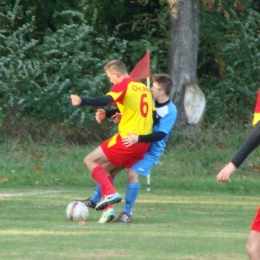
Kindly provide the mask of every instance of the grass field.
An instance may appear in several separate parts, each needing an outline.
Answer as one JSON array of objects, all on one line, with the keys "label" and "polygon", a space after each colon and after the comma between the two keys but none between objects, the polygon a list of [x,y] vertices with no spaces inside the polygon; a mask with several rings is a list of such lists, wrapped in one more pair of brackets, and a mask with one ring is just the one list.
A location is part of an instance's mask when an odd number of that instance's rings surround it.
[{"label": "grass field", "polygon": [[[250,130],[226,128],[220,132],[218,125],[189,138],[177,136],[169,142],[167,148],[158,165],[153,166],[151,178],[151,192],[146,192],[146,178],[140,178],[142,188],[133,211],[134,222],[130,224],[98,224],[101,213],[90,209],[90,216],[85,223],[71,222],[66,219],[65,212],[66,206],[75,198],[84,198],[91,195],[95,184],[82,163],[83,157],[93,149],[96,145],[75,145],[49,141],[36,143],[30,138],[23,140],[0,137],[0,260],[72,260],[85,259],[108,260],[151,260],[155,259],[176,260],[248,260],[245,247],[251,222],[259,204],[260,168],[260,149],[256,149],[233,176],[231,182],[224,184],[216,183],[216,174],[232,157],[239,148]],[[116,179],[116,187],[124,198],[126,177],[123,171]],[[121,211],[124,203],[114,206],[118,215]]]},{"label": "grass field", "polygon": [[[92,189],[60,188],[54,188],[34,189],[30,188],[16,189],[0,189],[0,196],[1,205],[0,210],[0,259],[8,260],[51,259],[61,260],[72,259],[97,259],[112,260],[121,259],[130,260],[134,259],[207,260],[211,259],[218,260],[248,260],[245,250],[245,246],[251,221],[260,200],[257,196],[226,194],[221,192],[177,191],[168,189],[164,190],[154,188],[150,193],[143,188],[133,211],[134,222],[130,224],[116,224],[112,223],[102,224],[97,223],[101,213],[91,209],[88,219],[84,224],[66,220],[65,211],[67,204],[75,198],[81,198],[92,194]],[[114,206],[118,215],[123,206],[122,202]],[[123,195],[125,190],[119,190]]]}]

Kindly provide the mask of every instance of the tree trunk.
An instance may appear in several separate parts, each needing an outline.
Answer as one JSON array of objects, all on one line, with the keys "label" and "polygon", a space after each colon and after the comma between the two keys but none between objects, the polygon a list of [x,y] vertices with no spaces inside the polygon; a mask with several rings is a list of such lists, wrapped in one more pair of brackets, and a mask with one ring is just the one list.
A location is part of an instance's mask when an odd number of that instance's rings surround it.
[{"label": "tree trunk", "polygon": [[176,128],[192,132],[195,126],[200,125],[204,114],[206,104],[204,95],[203,94],[197,85],[197,64],[198,44],[199,32],[198,15],[199,9],[198,11],[199,0],[167,0],[170,8],[170,38],[169,61],[169,71],[172,78],[174,87],[172,95],[172,99],[178,110],[178,116],[176,124]]}]

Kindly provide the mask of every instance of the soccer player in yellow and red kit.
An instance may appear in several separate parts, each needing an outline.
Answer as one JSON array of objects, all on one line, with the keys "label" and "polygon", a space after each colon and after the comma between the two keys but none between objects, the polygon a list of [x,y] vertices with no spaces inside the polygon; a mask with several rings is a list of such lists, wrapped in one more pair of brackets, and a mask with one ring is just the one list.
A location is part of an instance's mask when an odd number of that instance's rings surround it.
[{"label": "soccer player in yellow and red kit", "polygon": [[102,165],[111,165],[106,167],[108,172],[109,167],[114,168],[121,165],[128,168],[138,161],[143,158],[151,143],[137,143],[129,147],[124,146],[122,138],[127,136],[129,132],[139,135],[146,135],[152,133],[153,117],[154,106],[150,90],[142,83],[136,81],[129,77],[125,64],[119,60],[113,60],[104,66],[107,76],[114,85],[105,96],[90,98],[82,98],[77,95],[70,95],[72,105],[77,106],[81,105],[104,106],[109,104],[113,105],[116,104],[122,116],[121,120],[118,126],[118,133],[117,133],[98,147],[84,158],[84,164],[91,173],[94,180],[100,185],[102,194],[104,198],[101,202],[96,205],[95,210],[102,210],[112,204],[120,202],[122,198],[116,191],[112,183],[112,177],[109,178],[107,173]]}]

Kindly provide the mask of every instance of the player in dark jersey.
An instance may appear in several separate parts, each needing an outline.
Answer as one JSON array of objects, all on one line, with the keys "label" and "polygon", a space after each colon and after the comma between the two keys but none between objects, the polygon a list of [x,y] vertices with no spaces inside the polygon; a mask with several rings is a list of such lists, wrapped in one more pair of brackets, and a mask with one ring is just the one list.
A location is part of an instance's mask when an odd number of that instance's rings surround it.
[{"label": "player in dark jersey", "polygon": [[[235,155],[231,161],[218,173],[217,178],[217,182],[226,182],[230,181],[230,177],[233,172],[240,167],[245,160],[253,150],[254,150],[259,146],[260,142],[260,120],[251,132],[241,148]],[[260,260],[260,207],[259,207],[255,216],[252,223],[247,243],[246,248],[249,256],[251,260]]]}]

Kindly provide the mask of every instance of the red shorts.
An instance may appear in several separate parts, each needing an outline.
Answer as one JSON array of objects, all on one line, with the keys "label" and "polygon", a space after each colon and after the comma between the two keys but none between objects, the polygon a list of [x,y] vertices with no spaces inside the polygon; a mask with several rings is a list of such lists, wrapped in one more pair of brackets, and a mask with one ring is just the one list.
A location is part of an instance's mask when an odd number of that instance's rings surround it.
[{"label": "red shorts", "polygon": [[131,147],[126,147],[122,142],[122,137],[118,134],[117,134],[112,137],[106,141],[101,144],[101,147],[106,156],[112,164],[116,165],[122,165],[126,168],[129,168],[134,164],[143,158],[148,149],[150,145],[150,143],[144,143],[140,142],[130,146]]},{"label": "red shorts", "polygon": [[251,230],[254,231],[260,232],[260,207],[259,207],[256,214],[251,227]]}]

